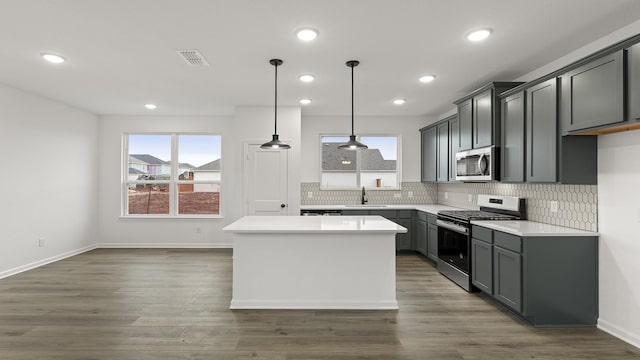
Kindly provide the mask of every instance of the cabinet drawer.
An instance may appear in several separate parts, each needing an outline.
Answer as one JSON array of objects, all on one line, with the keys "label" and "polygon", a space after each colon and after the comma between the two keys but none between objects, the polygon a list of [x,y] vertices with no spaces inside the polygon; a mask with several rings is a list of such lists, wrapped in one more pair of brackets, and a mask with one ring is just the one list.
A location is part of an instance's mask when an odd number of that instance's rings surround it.
[{"label": "cabinet drawer", "polygon": [[437,216],[432,214],[427,214],[427,222],[435,225],[437,220]]},{"label": "cabinet drawer", "polygon": [[395,210],[371,210],[371,215],[379,215],[387,219],[396,219],[397,217],[397,211]]},{"label": "cabinet drawer", "polygon": [[[494,233],[494,243],[495,245],[518,253],[522,253],[521,246],[521,237],[513,235],[496,231]],[[475,238],[475,233],[474,236]]]},{"label": "cabinet drawer", "polygon": [[397,216],[398,218],[407,219],[412,219],[414,210],[398,210],[397,212]]},{"label": "cabinet drawer", "polygon": [[427,219],[427,213],[422,211],[416,211],[417,216],[417,220],[425,221],[426,223]]},{"label": "cabinet drawer", "polygon": [[489,243],[493,243],[493,231],[489,229],[483,227],[475,226],[476,225],[472,226],[472,237],[479,240]]}]

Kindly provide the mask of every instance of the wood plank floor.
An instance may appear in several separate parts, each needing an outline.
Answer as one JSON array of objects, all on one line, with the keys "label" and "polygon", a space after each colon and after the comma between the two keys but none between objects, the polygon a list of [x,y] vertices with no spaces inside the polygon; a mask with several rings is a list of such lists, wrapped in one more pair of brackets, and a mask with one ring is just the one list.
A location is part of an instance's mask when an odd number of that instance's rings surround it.
[{"label": "wood plank floor", "polygon": [[232,311],[228,309],[231,295],[231,250],[185,249],[99,249],[0,280],[0,359],[120,359],[273,359],[280,360],[335,359],[640,359],[640,350],[594,328],[554,329],[534,329],[478,294],[465,292],[437,273],[434,267],[420,256],[411,254],[397,256],[397,286],[400,311],[322,311],[292,310]]}]

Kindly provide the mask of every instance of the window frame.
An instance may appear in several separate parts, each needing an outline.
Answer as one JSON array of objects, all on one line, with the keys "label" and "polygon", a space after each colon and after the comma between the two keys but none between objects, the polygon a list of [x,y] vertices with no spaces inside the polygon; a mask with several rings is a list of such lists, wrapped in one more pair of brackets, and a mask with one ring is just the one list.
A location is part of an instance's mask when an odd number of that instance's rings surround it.
[{"label": "window frame", "polygon": [[362,164],[360,150],[347,150],[350,151],[354,151],[357,153],[356,170],[352,172],[356,174],[356,187],[327,187],[323,186],[322,177],[323,173],[353,173],[336,170],[329,170],[325,171],[322,167],[323,155],[323,143],[322,139],[325,137],[343,137],[348,139],[350,135],[330,133],[328,134],[319,134],[319,144],[320,150],[319,154],[320,182],[320,191],[347,190],[358,190],[362,189],[361,178],[361,174],[366,173],[382,172],[385,173],[396,173],[397,179],[397,187],[365,187],[365,190],[380,191],[396,191],[401,190],[401,181],[402,177],[401,173],[402,165],[402,136],[399,134],[372,134],[370,133],[357,135],[356,138],[357,141],[364,137],[392,137],[396,138],[396,152],[397,156],[396,163],[396,170],[364,170],[361,168]]},{"label": "window frame", "polygon": [[[209,219],[224,218],[223,213],[222,197],[223,191],[222,179],[223,167],[223,137],[221,133],[179,132],[124,132],[122,136],[121,181],[121,218],[151,218],[155,219],[162,218],[182,219],[189,218],[205,218]],[[170,176],[168,180],[128,180],[129,168],[129,135],[169,135],[171,147],[170,152],[171,156],[170,163]],[[179,136],[190,136],[188,135],[203,136],[220,136],[220,180],[179,180],[180,175],[179,170],[180,166],[179,159]],[[166,214],[128,214],[129,199],[128,192],[130,185],[138,185],[140,184],[151,184],[168,185],[169,191],[169,212]],[[201,184],[218,185],[219,191],[219,203],[218,214],[179,214],[179,185],[189,184],[192,185]]]}]

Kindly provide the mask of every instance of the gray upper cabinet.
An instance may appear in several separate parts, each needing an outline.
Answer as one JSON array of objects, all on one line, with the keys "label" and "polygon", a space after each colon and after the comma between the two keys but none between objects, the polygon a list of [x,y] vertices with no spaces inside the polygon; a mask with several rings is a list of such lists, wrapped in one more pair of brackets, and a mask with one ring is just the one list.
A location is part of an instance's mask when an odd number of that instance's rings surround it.
[{"label": "gray upper cabinet", "polygon": [[567,134],[604,125],[614,124],[626,120],[624,115],[625,97],[624,62],[624,50],[604,56],[572,70],[562,76],[562,109],[563,134]]},{"label": "gray upper cabinet", "polygon": [[449,182],[456,181],[456,163],[455,156],[457,152],[462,150],[461,146],[460,125],[460,120],[457,115],[449,120]]},{"label": "gray upper cabinet", "polygon": [[523,182],[525,179],[525,92],[522,91],[505,98],[501,99],[502,115],[501,124],[502,130],[501,163],[501,180],[504,182]]},{"label": "gray upper cabinet", "polygon": [[437,182],[445,182],[449,181],[449,121],[445,121],[437,125]]},{"label": "gray upper cabinet", "polygon": [[479,148],[493,145],[500,146],[500,119],[501,109],[498,96],[501,93],[521,84],[521,82],[492,82],[454,102],[457,106],[459,122],[460,150],[467,150],[473,148]]},{"label": "gray upper cabinet", "polygon": [[429,127],[421,129],[421,171],[421,180],[424,182],[435,182],[437,179],[437,131],[436,127]]},{"label": "gray upper cabinet", "polygon": [[640,120],[640,44],[636,44],[628,48],[627,53],[627,58],[628,70],[627,74],[628,88],[628,120],[634,122]]},{"label": "gray upper cabinet", "polygon": [[458,135],[456,140],[454,140],[459,150],[460,151],[464,150],[468,150],[472,148],[472,139],[473,117],[473,100],[474,99],[470,98],[458,104]]},{"label": "gray upper cabinet", "polygon": [[479,148],[489,146],[495,144],[494,139],[493,102],[493,89],[489,89],[474,97],[473,116],[473,148]]},{"label": "gray upper cabinet", "polygon": [[555,78],[527,89],[526,124],[526,178],[528,182],[557,182],[557,144],[558,140],[557,123],[557,81]]}]

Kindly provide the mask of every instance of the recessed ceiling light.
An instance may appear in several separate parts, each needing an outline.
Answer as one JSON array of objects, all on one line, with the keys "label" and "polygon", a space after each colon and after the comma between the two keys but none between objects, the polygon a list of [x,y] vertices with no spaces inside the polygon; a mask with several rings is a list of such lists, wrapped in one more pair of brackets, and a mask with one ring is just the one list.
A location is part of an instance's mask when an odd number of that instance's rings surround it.
[{"label": "recessed ceiling light", "polygon": [[157,108],[157,105],[149,103],[144,105],[146,109],[153,110]]},{"label": "recessed ceiling light", "polygon": [[437,77],[434,75],[426,75],[419,78],[419,81],[423,83],[428,83],[433,81]]},{"label": "recessed ceiling light", "polygon": [[301,104],[306,105],[310,104],[312,101],[313,100],[309,99],[304,98],[306,99],[301,99],[300,102]]},{"label": "recessed ceiling light", "polygon": [[466,37],[469,41],[476,42],[484,40],[490,36],[491,34],[491,30],[487,28],[483,29],[476,30],[468,34]]},{"label": "recessed ceiling light", "polygon": [[393,100],[393,102],[395,105],[401,105],[405,103],[407,101],[404,99],[397,99]]},{"label": "recessed ceiling light", "polygon": [[57,64],[65,62],[65,58],[59,55],[48,53],[41,53],[41,56],[47,61],[51,63]]},{"label": "recessed ceiling light", "polygon": [[311,82],[315,80],[315,76],[310,74],[300,75],[299,79],[304,82]]},{"label": "recessed ceiling light", "polygon": [[318,31],[314,29],[310,28],[306,28],[298,30],[296,34],[299,39],[303,41],[311,41],[315,39],[318,35]]}]

